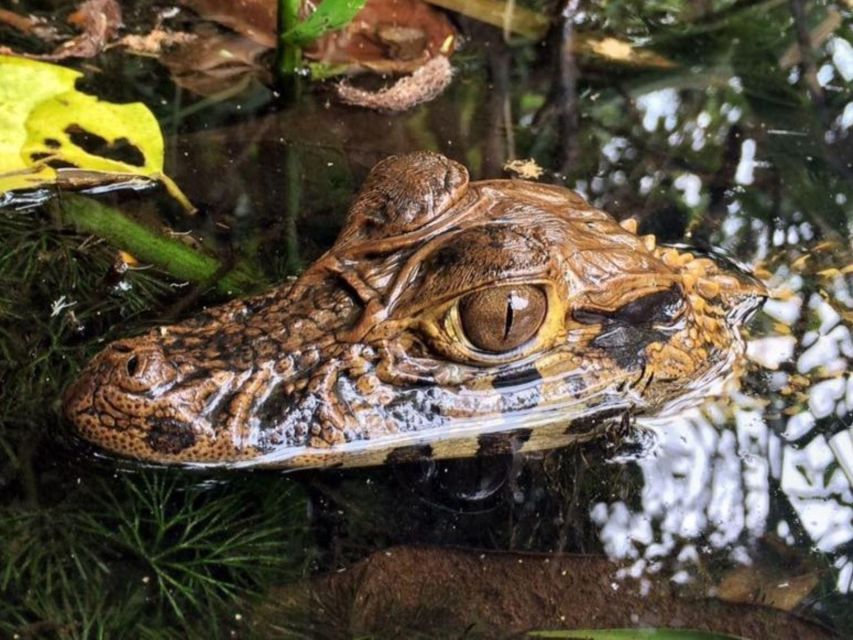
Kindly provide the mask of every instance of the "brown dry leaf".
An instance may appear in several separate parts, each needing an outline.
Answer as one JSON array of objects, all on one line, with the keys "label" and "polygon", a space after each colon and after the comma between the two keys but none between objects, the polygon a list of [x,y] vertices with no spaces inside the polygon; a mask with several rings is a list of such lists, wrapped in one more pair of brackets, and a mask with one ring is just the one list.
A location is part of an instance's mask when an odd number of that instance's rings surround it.
[{"label": "brown dry leaf", "polygon": [[194,42],[198,37],[194,34],[183,32],[174,32],[160,28],[156,28],[145,35],[128,34],[122,38],[116,43],[131,52],[144,55],[159,55],[163,50],[174,46],[185,45],[189,43]]},{"label": "brown dry leaf", "polygon": [[302,53],[309,60],[331,65],[345,65],[351,73],[366,70],[381,73],[412,73],[428,61],[438,56],[452,52],[447,50],[447,40],[455,40],[456,33],[446,16],[420,0],[367,0],[365,6],[344,29],[327,34]]},{"label": "brown dry leaf", "polygon": [[81,34],[57,47],[53,53],[38,57],[42,59],[57,60],[72,57],[91,58],[101,52],[116,36],[123,23],[121,9],[116,0],[85,0],[68,19],[69,23],[82,30]]},{"label": "brown dry leaf", "polygon": [[[348,72],[369,71],[384,73],[410,73],[441,52],[447,40],[455,36],[455,31],[446,16],[421,0],[367,0],[366,4],[351,23],[339,31],[328,33],[302,52],[306,59],[334,66],[345,65]],[[181,4],[190,8],[204,19],[223,25],[268,48],[276,47],[277,11],[277,0],[180,0]],[[302,2],[307,16],[309,2]]]},{"label": "brown dry leaf", "polygon": [[223,25],[236,32],[243,35],[267,48],[275,48],[276,44],[277,22],[277,0],[179,0],[179,3],[191,9],[204,19]]},{"label": "brown dry leaf", "polygon": [[792,332],[791,327],[785,324],[777,322],[772,324],[773,328],[777,334],[784,335],[790,335]]},{"label": "brown dry leaf", "polygon": [[21,15],[12,11],[4,9],[0,9],[0,23],[12,28],[22,33],[33,35],[45,42],[53,41],[58,39],[58,35],[56,29],[48,24],[44,18],[28,15]]},{"label": "brown dry leaf", "polygon": [[421,66],[411,75],[402,77],[391,86],[376,92],[368,91],[354,87],[344,81],[337,85],[337,95],[344,103],[382,111],[400,112],[407,110],[417,105],[434,99],[450,84],[454,73],[446,56],[439,55]]},{"label": "brown dry leaf", "polygon": [[269,70],[258,61],[260,56],[269,50],[264,45],[239,35],[214,34],[207,36],[197,34],[197,38],[181,43],[168,51],[160,55],[160,61],[168,67],[176,84],[197,94],[208,96],[244,86],[242,83],[253,77],[263,77],[269,74]]}]

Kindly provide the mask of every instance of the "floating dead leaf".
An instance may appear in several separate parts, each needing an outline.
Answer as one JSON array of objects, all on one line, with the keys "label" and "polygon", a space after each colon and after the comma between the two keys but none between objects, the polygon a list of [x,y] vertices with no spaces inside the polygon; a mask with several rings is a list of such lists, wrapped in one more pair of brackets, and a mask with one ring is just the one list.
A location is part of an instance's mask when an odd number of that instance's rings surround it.
[{"label": "floating dead leaf", "polygon": [[814,246],[811,250],[816,253],[816,252],[833,251],[838,248],[838,243],[832,240],[826,240]]},{"label": "floating dead leaf", "polygon": [[152,113],[141,103],[113,104],[76,90],[74,84],[81,73],[55,65],[18,57],[0,56],[0,105],[5,106],[0,112],[0,201],[9,198],[10,192],[53,185],[68,187],[89,187],[107,183],[140,180],[158,180],[189,210],[193,207],[174,183],[162,173],[164,160],[163,139],[157,122]]},{"label": "floating dead leaf", "polygon": [[442,54],[449,55],[453,51],[447,47],[448,40],[455,43],[456,33],[446,16],[420,0],[368,0],[352,21],[341,30],[327,34],[303,51],[305,58],[315,62],[343,68],[349,73],[368,71],[379,73],[412,73],[427,62]]},{"label": "floating dead leaf", "polygon": [[277,19],[277,0],[179,0],[179,4],[191,9],[204,19],[223,25],[236,32],[270,49],[276,47]]},{"label": "floating dead leaf", "polygon": [[768,280],[772,277],[772,273],[766,269],[761,267],[753,269],[753,274],[760,279],[764,280]]},{"label": "floating dead leaf", "polygon": [[130,268],[138,266],[139,262],[133,255],[123,250],[118,251],[117,261],[120,261],[126,268]]},{"label": "floating dead leaf", "polygon": [[33,35],[43,41],[48,42],[56,40],[58,36],[57,30],[42,17],[27,15],[22,15],[6,9],[0,9],[0,23],[12,28],[24,34]]},{"label": "floating dead leaf", "polygon": [[417,105],[431,100],[440,94],[449,84],[453,76],[453,71],[447,57],[439,55],[418,68],[411,75],[402,77],[391,86],[376,92],[367,91],[353,86],[346,82],[342,82],[337,85],[337,95],[344,103],[382,111],[398,112],[407,110]]},{"label": "floating dead leaf", "polygon": [[118,41],[119,45],[134,53],[149,55],[159,55],[167,48],[190,44],[198,38],[195,34],[172,31],[160,28],[156,28],[150,32],[143,35],[129,34],[123,37]]},{"label": "floating dead leaf", "polygon": [[267,66],[260,62],[260,57],[268,51],[267,47],[255,41],[236,34],[208,34],[198,33],[191,39],[176,43],[160,56],[160,61],[168,67],[176,84],[200,95],[208,96],[225,92],[242,90],[247,82],[256,77],[263,81],[271,81],[271,74]]},{"label": "floating dead leaf", "polygon": [[535,159],[516,159],[506,162],[503,166],[504,170],[515,174],[522,179],[535,180],[541,177],[544,173],[544,169],[536,163]]},{"label": "floating dead leaf", "polygon": [[[116,36],[122,25],[122,12],[117,0],[86,0],[68,18],[68,23],[80,30],[80,34],[60,44],[52,53],[26,56],[34,59],[55,61],[71,57],[90,58],[101,52]],[[49,35],[54,36],[56,30],[50,30]]]},{"label": "floating dead leaf", "polygon": [[817,272],[817,275],[821,277],[830,279],[842,275],[842,271],[837,268],[829,268]]},{"label": "floating dead leaf", "polygon": [[775,300],[786,301],[791,299],[797,296],[797,293],[791,289],[786,287],[781,287],[773,289],[768,293],[770,298]]}]

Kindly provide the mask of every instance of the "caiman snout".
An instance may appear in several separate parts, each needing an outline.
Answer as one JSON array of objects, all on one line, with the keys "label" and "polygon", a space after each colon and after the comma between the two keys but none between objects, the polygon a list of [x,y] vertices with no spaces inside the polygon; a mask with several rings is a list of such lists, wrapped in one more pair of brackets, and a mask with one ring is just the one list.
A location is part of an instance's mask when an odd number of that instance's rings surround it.
[{"label": "caiman snout", "polygon": [[102,355],[103,365],[111,369],[114,377],[114,383],[128,391],[140,393],[153,390],[164,385],[168,385],[175,381],[177,374],[176,368],[167,361],[161,346],[155,343],[148,344],[128,341],[120,341],[111,345]]}]

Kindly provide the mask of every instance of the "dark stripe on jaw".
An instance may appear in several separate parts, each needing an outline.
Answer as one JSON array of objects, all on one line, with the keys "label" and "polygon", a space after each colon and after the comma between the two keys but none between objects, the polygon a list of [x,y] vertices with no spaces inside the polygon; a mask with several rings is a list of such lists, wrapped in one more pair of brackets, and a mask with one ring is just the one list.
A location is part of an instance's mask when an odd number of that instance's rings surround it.
[{"label": "dark stripe on jaw", "polygon": [[397,448],[390,451],[386,457],[385,462],[388,464],[393,464],[408,463],[431,459],[433,456],[433,450],[431,446],[427,444],[421,445],[411,445]]},{"label": "dark stripe on jaw", "polygon": [[491,385],[496,389],[526,384],[538,381],[542,379],[541,374],[533,365],[524,369],[498,373],[494,378]]},{"label": "dark stripe on jaw", "polygon": [[524,428],[500,433],[482,434],[477,438],[478,445],[477,456],[488,456],[514,453],[521,449],[522,445],[532,436],[532,429]]}]

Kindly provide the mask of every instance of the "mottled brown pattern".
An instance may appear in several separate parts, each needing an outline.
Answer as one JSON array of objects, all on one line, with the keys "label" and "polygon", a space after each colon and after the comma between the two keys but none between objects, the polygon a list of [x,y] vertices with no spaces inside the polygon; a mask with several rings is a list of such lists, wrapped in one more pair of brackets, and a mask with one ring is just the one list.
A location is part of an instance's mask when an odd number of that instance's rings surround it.
[{"label": "mottled brown pattern", "polygon": [[[728,375],[743,349],[738,329],[765,295],[764,286],[738,268],[675,248],[657,247],[653,236],[638,236],[633,220],[620,224],[565,188],[511,180],[469,183],[465,168],[435,153],[418,153],[388,158],[373,168],[334,247],[294,281],[259,297],[230,302],[181,323],[113,343],[94,358],[66,394],[65,413],[81,436],[115,453],[154,462],[289,467],[380,464],[396,449],[428,451],[437,458],[476,455],[479,436],[523,428],[531,434],[521,445],[522,451],[557,446],[573,439],[571,421],[628,411],[637,414],[655,413],[673,405],[695,403],[712,384]],[[493,298],[480,292],[500,287],[508,294],[505,320]],[[472,343],[465,331],[488,317]]]}]

